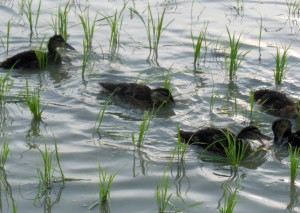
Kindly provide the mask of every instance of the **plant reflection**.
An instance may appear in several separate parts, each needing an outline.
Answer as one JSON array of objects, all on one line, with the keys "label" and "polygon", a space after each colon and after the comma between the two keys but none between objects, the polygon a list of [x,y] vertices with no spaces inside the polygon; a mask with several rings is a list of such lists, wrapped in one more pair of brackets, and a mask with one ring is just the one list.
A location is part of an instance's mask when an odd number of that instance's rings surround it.
[{"label": "plant reflection", "polygon": [[6,172],[4,168],[1,168],[0,171],[0,177],[1,183],[0,187],[1,191],[0,196],[0,212],[8,212],[5,210],[3,210],[2,195],[3,194],[5,195],[5,199],[7,203],[8,209],[11,204],[12,210],[11,212],[17,212],[17,205],[15,200],[13,197],[12,189],[8,181],[7,180],[7,176]]},{"label": "plant reflection", "polygon": [[297,212],[293,209],[297,206],[298,206],[299,202],[299,194],[297,190],[297,187],[296,187],[294,182],[291,182],[290,185],[290,201],[286,208],[288,211],[293,212]]}]

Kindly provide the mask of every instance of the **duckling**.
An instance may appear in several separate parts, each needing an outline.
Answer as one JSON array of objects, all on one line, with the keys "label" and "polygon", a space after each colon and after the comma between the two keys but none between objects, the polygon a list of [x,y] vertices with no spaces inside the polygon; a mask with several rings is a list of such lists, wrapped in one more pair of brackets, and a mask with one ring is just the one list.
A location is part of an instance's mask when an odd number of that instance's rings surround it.
[{"label": "duckling", "polygon": [[268,136],[262,134],[258,128],[254,126],[247,126],[241,130],[237,136],[228,130],[223,128],[220,129],[208,127],[207,128],[201,129],[195,132],[180,131],[180,136],[185,143],[198,145],[202,147],[207,148],[207,150],[221,154],[225,154],[224,146],[227,146],[228,142],[228,135],[234,140],[235,138],[239,149],[240,144],[248,145],[243,147],[246,147],[246,153],[250,155],[252,148],[250,144],[246,142],[246,139],[257,140],[263,145],[262,139],[271,140]]},{"label": "duckling", "polygon": [[117,96],[124,100],[124,102],[134,105],[147,108],[154,107],[159,107],[159,106],[171,103],[175,103],[175,102],[171,93],[168,89],[164,88],[160,88],[150,89],[148,86],[140,84],[132,83],[117,83],[99,82],[99,85],[103,87],[107,92],[112,93]]},{"label": "duckling", "polygon": [[[16,69],[35,69],[39,68],[39,64],[37,56],[37,52],[34,50],[30,50],[28,51],[22,52],[15,55],[11,57],[0,63],[0,68],[9,69],[14,65],[15,70]],[[46,53],[47,63],[49,65],[58,65],[62,63],[62,59],[60,54],[61,53],[57,52],[57,48],[62,47],[69,48],[67,49],[75,50],[72,46],[67,43],[61,35],[54,35],[49,39],[48,44],[48,53],[39,52],[38,54],[42,54],[45,55]]]},{"label": "duckling", "polygon": [[293,133],[291,130],[292,126],[291,122],[287,119],[277,119],[279,120],[275,120],[272,125],[272,130],[274,134],[274,143],[278,145],[285,145],[289,144],[294,147],[300,147],[300,131],[297,131]]},{"label": "duckling", "polygon": [[259,103],[266,112],[267,113],[274,116],[284,118],[293,118],[297,117],[299,113],[299,109],[296,103],[289,98],[284,94],[280,92],[266,89],[261,89],[263,90],[258,90],[254,92],[254,97],[255,101]]}]

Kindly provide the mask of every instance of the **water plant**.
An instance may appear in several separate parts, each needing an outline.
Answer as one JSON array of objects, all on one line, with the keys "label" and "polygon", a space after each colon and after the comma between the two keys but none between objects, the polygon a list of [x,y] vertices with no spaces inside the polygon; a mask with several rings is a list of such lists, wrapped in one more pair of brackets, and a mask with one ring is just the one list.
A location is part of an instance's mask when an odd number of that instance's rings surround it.
[{"label": "water plant", "polygon": [[133,144],[139,148],[140,148],[143,143],[145,135],[150,126],[150,122],[152,117],[149,113],[149,111],[145,111],[144,114],[144,118],[141,124],[140,123],[139,134],[138,138],[136,141],[134,133],[132,133],[132,138]]},{"label": "water plant", "polygon": [[[148,61],[152,55],[152,57],[156,63],[157,62],[158,56],[158,50],[160,39],[162,34],[167,28],[174,20],[174,19],[169,22],[164,26],[163,27],[164,18],[166,10],[166,6],[164,9],[161,15],[157,11],[157,22],[155,22],[152,10],[149,3],[148,1],[148,6],[147,10],[148,14],[148,18],[146,22],[141,14],[136,10],[132,8],[131,7],[131,11],[139,17],[143,23],[147,32],[148,41],[150,52],[148,57]],[[153,49],[153,54],[152,52]]]},{"label": "water plant", "polygon": [[227,141],[224,143],[220,143],[222,146],[224,150],[226,155],[226,159],[229,164],[234,171],[236,171],[243,160],[245,160],[247,156],[246,157],[246,152],[249,144],[242,141],[241,141],[234,136],[230,131],[227,131],[223,133],[226,134]]},{"label": "water plant", "polygon": [[39,15],[40,17],[41,3],[43,1],[39,0],[39,4],[37,10],[35,19],[34,21],[33,15],[33,11],[32,6],[33,0],[21,0],[23,1],[19,1],[20,14],[23,15],[21,14],[25,13],[25,17],[26,16],[29,23],[29,24],[31,35],[33,34],[33,26],[36,29],[38,23]]},{"label": "water plant", "polygon": [[[207,28],[208,24],[206,24],[204,28],[200,31],[196,42],[195,41],[196,39],[194,35],[192,29],[191,31],[191,35],[192,41],[194,52],[194,60],[193,62],[194,66],[195,71],[198,65],[199,67],[199,61],[202,55],[201,51],[203,42],[205,42],[206,44],[205,37],[206,39]],[[207,50],[207,46],[205,44],[206,48]]]},{"label": "water plant", "polygon": [[110,102],[110,98],[112,97],[114,93],[112,93],[107,99],[103,105],[97,116],[97,118],[95,124],[94,131],[96,128],[96,126],[98,122],[97,131],[98,133],[100,129],[104,118],[105,112],[107,107]]},{"label": "water plant", "polygon": [[119,172],[120,172],[122,168],[109,175],[108,173],[108,169],[103,169],[99,163],[98,167],[99,183],[99,196],[100,206],[104,206],[105,205],[109,202],[110,198],[110,195],[111,187],[113,183],[114,179]]},{"label": "water plant", "polygon": [[69,0],[65,5],[63,9],[59,6],[58,8],[57,15],[55,18],[51,17],[52,18],[52,22],[51,26],[55,34],[57,34],[62,35],[65,40],[67,41],[68,35],[68,15],[70,11],[71,7],[70,2]]},{"label": "water plant", "polygon": [[95,26],[97,18],[98,13],[97,13],[92,21],[91,21],[89,13],[89,8],[85,11],[87,12],[83,15],[79,15],[84,32],[84,39],[86,43],[87,52],[88,51],[92,51],[93,41],[94,34],[95,30]]},{"label": "water plant", "polygon": [[157,203],[158,211],[160,213],[166,212],[167,207],[170,205],[170,202],[173,194],[171,192],[170,194],[168,193],[169,187],[169,178],[167,174],[167,168],[166,166],[162,179],[161,184],[157,185],[155,193],[156,203]]},{"label": "water plant", "polygon": [[45,69],[48,65],[47,48],[45,47],[43,47],[44,42],[45,38],[45,36],[40,44],[39,48],[37,48],[34,50],[38,61],[39,67],[41,70]]},{"label": "water plant", "polygon": [[30,92],[28,81],[28,79],[26,79],[26,89],[25,100],[32,114],[33,118],[37,120],[41,120],[42,118],[42,112],[44,111],[45,107],[42,109],[41,110],[40,103],[40,96],[39,89],[37,88],[31,91]]},{"label": "water plant", "polygon": [[300,2],[296,0],[289,0],[291,1],[286,0],[286,3],[288,8],[289,14],[289,19],[292,14],[293,18],[297,18],[296,17],[297,14],[299,18],[300,6]]},{"label": "water plant", "polygon": [[180,129],[178,123],[177,126],[177,142],[178,142],[176,147],[173,150],[173,156],[177,155],[177,157],[179,160],[183,160],[188,149],[189,145],[188,143],[183,143],[180,135]]},{"label": "water plant", "polygon": [[[224,206],[221,208],[219,210],[220,213],[233,213],[234,211],[235,205],[236,207],[237,202],[236,198],[238,190],[239,190],[239,186],[238,186],[232,191],[228,184],[229,183],[225,183],[228,185],[224,188]],[[228,192],[229,190],[229,194],[228,196]]]},{"label": "water plant", "polygon": [[249,117],[250,121],[252,121],[253,115],[253,111],[255,102],[254,95],[254,91],[255,90],[251,89],[249,95],[250,108],[250,112]]},{"label": "water plant", "polygon": [[10,32],[11,24],[10,19],[7,24],[7,28],[6,41],[6,54],[8,55],[9,46],[10,40]]},{"label": "water plant", "polygon": [[12,71],[14,66],[12,67],[11,67],[4,77],[1,74],[0,79],[0,100],[1,106],[4,106],[6,102],[6,100],[10,92],[10,90],[12,87],[14,82],[13,80],[9,80],[9,77]]},{"label": "water plant", "polygon": [[245,52],[240,52],[241,45],[240,41],[241,33],[237,38],[234,31],[233,35],[231,35],[229,31],[228,27],[226,27],[229,39],[229,46],[230,52],[229,54],[225,54],[225,59],[229,58],[229,67],[228,65],[229,77],[230,81],[231,81],[236,77],[236,73],[238,69],[245,57],[251,50],[251,49]]},{"label": "water plant", "polygon": [[296,178],[297,178],[299,170],[298,170],[300,158],[300,148],[294,148],[290,145],[288,149],[288,151],[290,159],[290,167],[291,173],[290,178],[292,183],[294,183]]},{"label": "water plant", "polygon": [[288,53],[290,46],[290,45],[288,46],[283,46],[283,53],[281,56],[281,51],[279,47],[277,45],[276,50],[276,57],[275,55],[276,66],[274,71],[274,75],[275,83],[276,85],[280,85],[282,82],[284,78],[286,73],[290,68],[289,66],[288,68]]},{"label": "water plant", "polygon": [[0,151],[0,168],[3,170],[5,166],[8,156],[10,152],[10,149],[9,149],[7,141],[5,135],[3,138],[3,145]]}]

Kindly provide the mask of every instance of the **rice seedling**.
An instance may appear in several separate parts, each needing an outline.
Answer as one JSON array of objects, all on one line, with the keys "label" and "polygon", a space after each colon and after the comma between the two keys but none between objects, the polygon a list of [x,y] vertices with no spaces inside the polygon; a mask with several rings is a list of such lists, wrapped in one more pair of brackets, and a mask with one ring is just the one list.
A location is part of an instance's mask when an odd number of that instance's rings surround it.
[{"label": "rice seedling", "polygon": [[194,60],[193,62],[194,66],[195,71],[198,65],[199,67],[199,62],[202,55],[201,51],[202,47],[202,43],[205,42],[206,37],[207,29],[208,24],[206,24],[204,28],[199,33],[197,40],[197,42],[195,42],[195,38],[192,29],[191,31],[191,35],[192,41],[194,52]]},{"label": "rice seedling", "polygon": [[107,107],[110,102],[110,98],[112,97],[114,93],[112,93],[107,99],[99,112],[97,116],[97,118],[95,124],[94,131],[96,128],[96,126],[98,122],[97,131],[98,133],[100,129],[104,118],[105,112]]},{"label": "rice seedling", "polygon": [[234,171],[236,171],[243,160],[247,157],[246,154],[247,149],[249,144],[239,140],[235,137],[228,131],[223,133],[226,134],[227,140],[225,144],[224,143],[220,143],[222,146],[224,150],[226,155],[226,159],[229,164]]},{"label": "rice seedling", "polygon": [[132,133],[132,138],[133,144],[139,148],[140,148],[143,143],[145,135],[150,126],[150,122],[152,117],[153,116],[149,115],[149,111],[145,111],[144,116],[144,118],[141,124],[140,123],[139,134],[138,138],[136,141],[134,133]]},{"label": "rice seedling", "polygon": [[212,94],[210,100],[210,113],[213,113],[213,109],[215,104],[216,99],[216,95],[214,94]]},{"label": "rice seedling", "polygon": [[4,106],[6,102],[6,100],[10,92],[10,90],[12,87],[14,82],[13,80],[9,80],[9,77],[12,71],[14,66],[13,67],[12,66],[4,77],[1,74],[0,79],[0,98],[1,106]]},{"label": "rice seedling", "polygon": [[[162,34],[174,20],[174,19],[169,22],[163,27],[164,18],[166,10],[166,6],[164,9],[161,15],[157,11],[157,22],[155,22],[151,7],[150,6],[149,1],[147,10],[148,12],[148,17],[147,21],[145,21],[141,14],[136,10],[133,8],[131,8],[131,11],[139,17],[143,23],[145,27],[147,33],[148,41],[150,52],[148,57],[148,61],[152,55],[153,60],[157,63],[158,55],[158,50],[160,39]],[[153,49],[153,54],[152,52]]]},{"label": "rice seedling", "polygon": [[171,78],[170,74],[170,70],[169,68],[167,75],[166,73],[165,79],[163,84],[163,88],[166,88],[167,89],[172,93],[173,88],[172,90]]},{"label": "rice seedling", "polygon": [[251,49],[245,52],[240,52],[241,45],[240,41],[241,33],[238,38],[235,36],[235,32],[231,35],[228,28],[226,28],[228,33],[229,41],[230,54],[225,54],[226,59],[229,58],[229,64],[228,68],[229,72],[229,78],[231,82],[236,76],[236,73],[241,63],[244,59],[247,54],[251,51]]},{"label": "rice seedling", "polygon": [[9,149],[7,141],[5,135],[3,138],[3,145],[0,151],[0,168],[3,170],[5,166],[8,156],[10,152],[10,149]]},{"label": "rice seedling", "polygon": [[41,120],[42,118],[42,113],[44,110],[46,106],[42,109],[41,110],[40,103],[40,96],[39,89],[37,88],[32,91],[30,91],[28,83],[28,79],[26,79],[26,89],[25,100],[32,114],[33,118],[37,120]]},{"label": "rice seedling", "polygon": [[259,39],[259,46],[258,44],[259,48],[259,61],[261,61],[261,45],[262,31],[263,26],[262,25],[262,17],[260,13],[260,24]]},{"label": "rice seedling", "polygon": [[[235,205],[236,207],[237,202],[236,198],[238,190],[239,190],[239,186],[238,186],[232,191],[227,182],[227,186],[224,189],[224,206],[220,209],[219,210],[220,213],[233,213],[234,211]],[[228,196],[228,192],[229,190],[229,194]]]},{"label": "rice seedling", "polygon": [[95,27],[96,22],[98,13],[97,13],[92,21],[91,21],[89,13],[89,9],[88,8],[86,14],[82,15],[79,15],[84,32],[84,39],[86,43],[86,47],[88,52],[92,50]]},{"label": "rice seedling", "polygon": [[292,149],[291,144],[288,149],[290,160],[290,168],[291,172],[290,179],[291,177],[291,182],[294,183],[296,178],[297,178],[299,170],[298,170],[300,158],[300,148],[293,148]]},{"label": "rice seedling", "polygon": [[182,161],[183,160],[188,149],[189,145],[188,143],[183,143],[181,139],[180,133],[180,129],[178,125],[177,126],[177,142],[178,142],[176,147],[173,150],[173,156],[177,155],[178,159]]},{"label": "rice seedling", "polygon": [[68,15],[70,11],[71,7],[70,2],[69,0],[63,9],[59,6],[58,8],[57,15],[54,19],[52,15],[52,24],[50,24],[55,34],[57,34],[62,35],[66,42],[69,35],[68,34]]},{"label": "rice seedling", "polygon": [[[158,212],[161,213],[166,212],[167,207],[170,205],[170,202],[173,195],[173,193],[169,194],[168,192],[169,188],[169,178],[167,174],[168,168],[167,166],[166,168],[163,175],[161,184],[156,186],[155,196],[158,209]],[[172,206],[173,208],[173,205]]]},{"label": "rice seedling", "polygon": [[7,28],[6,41],[6,54],[8,55],[9,46],[10,40],[10,30],[11,26],[10,19],[7,24]]},{"label": "rice seedling", "polygon": [[40,17],[41,2],[43,1],[39,0],[39,4],[37,10],[35,19],[34,21],[33,14],[33,10],[32,6],[33,0],[25,0],[23,1],[19,1],[20,15],[24,15],[22,14],[25,13],[25,15],[29,23],[29,24],[31,35],[33,34],[33,26],[36,29],[38,23],[39,15]]},{"label": "rice seedling", "polygon": [[114,172],[113,174],[109,175],[108,173],[108,169],[103,169],[99,163],[98,169],[99,181],[99,198],[100,206],[102,206],[108,203],[110,199],[110,195],[111,187],[113,183],[114,179],[119,172],[120,172],[122,168]]},{"label": "rice seedling", "polygon": [[300,9],[300,2],[296,0],[292,0],[288,1],[286,0],[286,3],[288,8],[289,14],[289,19],[292,14],[293,18],[296,18],[296,14],[297,15],[298,15],[297,17],[299,17]]},{"label": "rice seedling", "polygon": [[291,67],[288,67],[288,53],[290,46],[290,44],[288,47],[284,46],[283,49],[283,53],[281,56],[281,51],[279,47],[277,45],[276,49],[276,53],[275,60],[276,66],[274,71],[274,75],[275,83],[276,85],[280,85],[282,82],[284,78],[286,73]]},{"label": "rice seedling", "polygon": [[46,47],[43,47],[45,36],[40,44],[39,48],[36,48],[35,51],[36,56],[38,60],[39,68],[42,70],[46,69],[48,65],[48,61],[47,52],[48,51]]}]

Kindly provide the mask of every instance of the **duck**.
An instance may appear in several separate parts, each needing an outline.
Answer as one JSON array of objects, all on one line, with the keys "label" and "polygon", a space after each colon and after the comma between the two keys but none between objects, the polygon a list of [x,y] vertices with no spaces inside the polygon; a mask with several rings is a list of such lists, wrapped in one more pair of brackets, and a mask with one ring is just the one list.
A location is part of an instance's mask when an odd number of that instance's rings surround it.
[{"label": "duck", "polygon": [[287,119],[276,119],[272,124],[272,130],[274,134],[274,143],[277,145],[281,145],[285,146],[286,145],[290,145],[293,147],[300,147],[300,131],[293,132],[291,131],[292,127],[292,126],[291,122]]},{"label": "duck", "polygon": [[299,114],[299,108],[297,104],[292,100],[285,95],[284,93],[272,90],[264,89],[260,89],[262,90],[256,90],[254,93],[254,100],[260,104],[265,112],[276,117],[285,118],[296,118]]},{"label": "duck", "polygon": [[97,83],[107,92],[111,93],[115,95],[127,103],[138,106],[148,108],[155,107],[155,108],[166,105],[167,104],[175,103],[174,99],[171,93],[168,89],[164,88],[158,88],[152,89],[146,85],[134,83],[118,83],[102,82]]},{"label": "duck", "polygon": [[76,49],[66,42],[64,38],[60,35],[53,35],[49,40],[47,45],[48,51],[47,53],[44,53],[37,50],[30,50],[19,53],[9,58],[2,62],[0,62],[0,68],[9,69],[13,67],[15,69],[38,69],[40,66],[37,56],[37,54],[39,54],[44,55],[47,60],[47,65],[60,65],[62,62],[62,58],[60,54],[57,50],[57,48],[63,47],[67,48],[71,50],[75,50]]},{"label": "duck", "polygon": [[253,149],[250,143],[248,143],[248,140],[257,140],[264,146],[262,139],[270,140],[271,138],[261,133],[261,131],[257,127],[253,126],[244,127],[237,135],[225,128],[221,128],[207,127],[194,132],[180,130],[180,137],[184,143],[196,145],[200,146],[207,149],[209,151],[216,153],[225,155],[226,153],[225,149],[228,144],[229,136],[232,140],[236,140],[237,147],[244,147],[240,144],[244,144],[246,148],[245,153],[248,154],[252,153]]}]

